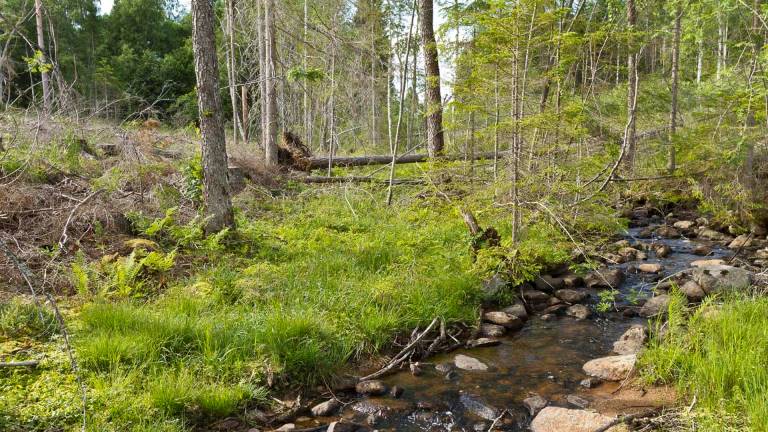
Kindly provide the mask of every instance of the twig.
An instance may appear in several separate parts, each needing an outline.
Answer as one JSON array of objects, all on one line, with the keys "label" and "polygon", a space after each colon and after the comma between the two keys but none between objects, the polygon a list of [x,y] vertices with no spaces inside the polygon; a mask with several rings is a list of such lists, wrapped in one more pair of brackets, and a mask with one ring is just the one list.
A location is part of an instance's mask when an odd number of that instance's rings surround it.
[{"label": "twig", "polygon": [[654,409],[630,415],[626,415],[618,417],[609,423],[600,428],[597,429],[593,432],[605,432],[619,424],[624,423],[640,418],[647,417],[657,412],[659,410],[656,408]]},{"label": "twig", "polygon": [[359,381],[364,381],[380,377],[385,374],[405,360],[413,347],[430,332],[435,325],[440,320],[436,316],[432,321],[427,328],[397,354],[388,365],[378,371],[359,379]]},{"label": "twig", "polygon": [[502,411],[498,417],[496,417],[488,429],[487,432],[491,432],[496,425],[508,412],[506,409]]},{"label": "twig", "polygon": [[53,309],[56,320],[59,325],[61,334],[63,335],[65,348],[69,358],[72,370],[76,377],[78,383],[81,389],[82,407],[82,431],[85,432],[87,424],[87,389],[83,380],[69,340],[69,336],[66,325],[53,296],[49,293],[45,293],[45,294]]},{"label": "twig", "polygon": [[101,189],[97,189],[74,207],[70,213],[65,223],[59,242],[59,250],[63,251],[65,246],[68,239],[67,231],[70,224],[77,211],[86,203],[101,192]]},{"label": "twig", "polygon": [[39,365],[39,361],[35,360],[30,360],[28,361],[10,362],[4,363],[0,363],[0,367],[36,367]]}]

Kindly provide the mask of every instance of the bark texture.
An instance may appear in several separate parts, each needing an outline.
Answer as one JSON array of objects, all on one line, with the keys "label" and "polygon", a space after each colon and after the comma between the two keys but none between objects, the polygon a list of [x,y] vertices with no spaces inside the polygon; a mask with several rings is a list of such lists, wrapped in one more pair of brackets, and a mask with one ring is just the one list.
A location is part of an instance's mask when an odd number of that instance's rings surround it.
[{"label": "bark texture", "polygon": [[274,0],[264,0],[264,68],[265,92],[264,97],[266,104],[265,122],[263,133],[263,143],[265,151],[265,164],[268,166],[275,166],[278,162],[278,155],[277,136],[278,126],[277,95],[276,62],[275,25],[275,5]]},{"label": "bark texture", "polygon": [[234,218],[230,195],[225,136],[223,124],[219,86],[219,71],[214,29],[216,22],[211,0],[193,0],[191,5],[193,22],[193,47],[200,119],[200,127],[203,140],[202,153],[204,196],[206,211],[209,218],[206,228],[206,233],[217,232],[227,227],[234,227]]},{"label": "bark texture", "polygon": [[433,0],[419,0],[421,33],[426,74],[426,97],[427,111],[426,126],[428,154],[432,157],[442,155],[444,148],[444,138],[442,120],[442,103],[440,83],[440,74],[436,41],[433,26]]},{"label": "bark texture", "polygon": [[[636,151],[636,96],[637,86],[637,53],[630,40],[627,71],[628,75],[628,89],[627,100],[628,122],[624,138],[625,154],[625,162],[627,169],[631,172],[634,166],[634,162]],[[627,0],[626,6],[627,10],[627,22],[630,33],[634,32],[636,23],[636,17],[635,0]]]},{"label": "bark texture", "polygon": [[[43,17],[42,0],[35,0],[35,12],[36,24],[37,42],[38,48],[42,55],[40,60],[44,65],[48,61],[46,56]],[[44,68],[41,73],[43,96],[43,104],[45,113],[50,113],[52,106],[52,97],[50,85],[50,74]]]},{"label": "bark texture", "polygon": [[683,11],[682,6],[678,5],[675,12],[674,29],[674,38],[673,42],[671,79],[672,79],[671,97],[670,124],[668,140],[669,149],[667,165],[667,169],[670,174],[674,172],[676,168],[676,151],[674,143],[674,139],[676,132],[677,124],[678,102],[679,66],[679,62],[681,31],[681,23]]}]

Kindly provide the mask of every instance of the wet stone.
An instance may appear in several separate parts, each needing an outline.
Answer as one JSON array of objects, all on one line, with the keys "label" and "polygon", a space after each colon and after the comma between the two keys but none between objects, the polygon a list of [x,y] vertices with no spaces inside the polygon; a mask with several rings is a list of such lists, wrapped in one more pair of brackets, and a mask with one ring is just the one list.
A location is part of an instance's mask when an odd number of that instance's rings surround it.
[{"label": "wet stone", "polygon": [[691,274],[692,278],[707,294],[714,293],[726,290],[738,290],[750,287],[752,275],[749,271],[741,268],[724,265],[712,265],[710,266],[704,266],[694,269]]},{"label": "wet stone", "polygon": [[323,417],[328,416],[334,413],[341,405],[339,401],[335,399],[330,399],[311,408],[311,412],[313,416],[318,417]]},{"label": "wet stone", "polygon": [[448,363],[439,363],[435,365],[436,372],[437,371],[441,373],[446,373],[450,372],[454,370],[454,366],[452,364]]},{"label": "wet stone", "polygon": [[638,270],[644,273],[648,273],[657,274],[661,272],[663,268],[661,264],[655,263],[643,263],[638,266]]},{"label": "wet stone", "polygon": [[620,355],[604,357],[592,360],[584,364],[583,369],[588,375],[608,381],[620,381],[626,379],[633,369],[637,359],[637,355]]},{"label": "wet stone", "polygon": [[528,315],[527,311],[525,307],[522,303],[519,302],[514,304],[503,309],[503,313],[504,312],[519,319],[524,321],[528,319]]},{"label": "wet stone", "polygon": [[642,350],[647,340],[647,332],[644,326],[637,324],[629,328],[613,345],[613,351],[619,354],[625,355],[630,354],[637,354]]},{"label": "wet stone", "polygon": [[530,427],[532,432],[594,432],[608,426],[613,422],[614,418],[589,411],[578,409],[571,409],[555,407],[546,407],[535,417]]},{"label": "wet stone", "polygon": [[659,314],[666,313],[666,311],[670,301],[669,295],[663,294],[651,298],[647,300],[640,310],[640,315],[647,317],[655,316]]},{"label": "wet stone", "polygon": [[566,401],[570,404],[578,408],[586,408],[589,406],[590,402],[587,400],[583,398],[576,395],[571,394],[566,396]]},{"label": "wet stone", "polygon": [[562,278],[559,278],[548,275],[540,275],[534,282],[536,289],[546,292],[550,293],[559,289],[563,288],[564,282]]},{"label": "wet stone", "polygon": [[486,338],[477,338],[479,339],[472,340],[468,342],[468,346],[472,348],[476,348],[489,347],[500,345],[500,341],[498,339]]},{"label": "wet stone", "polygon": [[563,278],[564,286],[567,288],[575,288],[580,287],[584,285],[584,281],[582,277],[577,275],[571,275],[565,275]]},{"label": "wet stone", "polygon": [[600,269],[589,274],[585,278],[585,283],[588,288],[618,288],[624,280],[624,275],[620,269],[607,269]]},{"label": "wet stone", "polygon": [[454,363],[456,367],[463,370],[472,371],[486,371],[490,368],[486,364],[475,358],[461,354],[459,354],[454,357]]},{"label": "wet stone", "polygon": [[386,394],[388,389],[386,385],[382,381],[376,380],[369,380],[367,381],[362,381],[357,384],[355,388],[357,393],[365,395],[372,395],[377,396]]},{"label": "wet stone", "polygon": [[531,416],[535,416],[536,414],[547,406],[548,402],[546,399],[537,394],[536,394],[523,400],[523,406],[527,409]]},{"label": "wet stone", "polygon": [[483,319],[487,322],[493,324],[502,326],[506,328],[515,330],[521,328],[523,325],[523,321],[517,317],[506,313],[502,311],[493,311],[491,312],[487,312],[483,314]]},{"label": "wet stone", "polygon": [[528,302],[533,303],[543,303],[548,301],[550,297],[549,295],[541,291],[537,290],[525,290],[522,294],[523,299]]},{"label": "wet stone", "polygon": [[556,297],[565,302],[573,304],[575,303],[579,303],[585,300],[589,295],[588,293],[581,291],[574,290],[570,289],[562,289],[555,292]]},{"label": "wet stone", "polygon": [[699,256],[706,256],[712,253],[712,249],[709,246],[701,244],[699,244],[694,247],[692,253]]},{"label": "wet stone", "polygon": [[596,387],[602,383],[602,380],[598,378],[593,377],[589,377],[584,379],[579,382],[580,386],[590,389]]},{"label": "wet stone", "polygon": [[479,334],[484,337],[499,337],[504,335],[506,331],[505,327],[499,325],[493,324],[483,323],[485,324],[481,324]]},{"label": "wet stone", "polygon": [[391,397],[396,399],[401,397],[404,393],[404,389],[398,386],[393,386],[390,391],[389,394]]},{"label": "wet stone", "polygon": [[660,244],[655,247],[654,250],[655,253],[657,258],[665,258],[669,256],[672,252],[672,249],[667,245]]},{"label": "wet stone", "polygon": [[698,268],[702,267],[711,266],[721,265],[725,265],[725,261],[721,259],[708,259],[704,260],[696,260],[691,262],[690,265],[692,267]]},{"label": "wet stone", "polygon": [[500,411],[483,400],[481,398],[464,393],[460,395],[459,401],[467,411],[480,418],[487,420],[495,420],[499,415]]},{"label": "wet stone", "polygon": [[570,306],[566,310],[566,315],[570,316],[579,320],[583,320],[588,318],[591,314],[591,310],[585,305],[578,304]]}]

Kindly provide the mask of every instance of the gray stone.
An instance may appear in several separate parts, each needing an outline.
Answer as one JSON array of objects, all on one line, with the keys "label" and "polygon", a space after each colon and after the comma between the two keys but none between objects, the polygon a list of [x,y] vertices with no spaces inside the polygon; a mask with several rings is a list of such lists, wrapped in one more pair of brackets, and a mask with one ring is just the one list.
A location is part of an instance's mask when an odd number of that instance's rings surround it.
[{"label": "gray stone", "polygon": [[643,263],[638,266],[638,270],[644,273],[650,273],[657,274],[661,272],[663,268],[661,264],[655,263]]},{"label": "gray stone", "polygon": [[456,367],[463,370],[472,371],[486,371],[490,368],[486,364],[475,358],[461,354],[459,354],[454,357],[454,363]]},{"label": "gray stone", "polygon": [[613,351],[620,355],[637,354],[643,349],[648,337],[646,329],[644,326],[638,324],[630,327],[613,345]]},{"label": "gray stone", "polygon": [[382,395],[387,393],[388,389],[386,385],[382,381],[378,380],[369,380],[365,381],[358,382],[355,388],[357,393],[365,395],[372,395],[377,396]]},{"label": "gray stone", "polygon": [[654,233],[658,236],[664,238],[676,238],[680,237],[680,232],[676,229],[672,227],[664,225],[656,229]]},{"label": "gray stone", "polygon": [[752,245],[751,235],[743,234],[736,237],[728,246],[728,248],[733,249],[740,249],[744,247],[748,247]]},{"label": "gray stone", "polygon": [[535,416],[536,414],[547,406],[548,402],[546,399],[537,394],[536,394],[523,400],[523,405],[529,412],[531,416]]},{"label": "gray stone", "polygon": [[541,291],[537,290],[529,290],[531,289],[523,291],[522,296],[525,301],[532,303],[544,303],[548,301],[550,297],[549,295]]},{"label": "gray stone", "polygon": [[665,258],[669,256],[672,252],[672,250],[668,245],[660,244],[654,248],[654,250],[657,258]]},{"label": "gray stone", "polygon": [[588,375],[608,381],[621,381],[627,378],[634,368],[637,358],[633,353],[628,355],[621,355],[604,357],[592,360],[584,364],[583,369]]},{"label": "gray stone", "polygon": [[500,412],[498,409],[492,406],[480,398],[465,393],[460,395],[459,399],[462,405],[470,412],[476,416],[486,420],[494,420],[499,416]]},{"label": "gray stone", "polygon": [[699,238],[715,241],[723,241],[731,239],[728,235],[719,232],[709,228],[704,228],[700,230],[697,234]]},{"label": "gray stone", "polygon": [[696,224],[694,221],[686,220],[682,220],[674,223],[672,227],[685,231],[689,230],[696,226]]},{"label": "gray stone", "polygon": [[569,289],[560,289],[555,294],[556,297],[565,302],[573,304],[582,302],[590,295],[586,292]]},{"label": "gray stone", "polygon": [[314,406],[310,409],[313,416],[318,417],[323,417],[328,416],[334,413],[342,404],[336,399],[331,399]]},{"label": "gray stone", "polygon": [[735,290],[747,288],[751,285],[751,273],[745,269],[724,265],[713,265],[700,267],[692,270],[692,279],[708,294],[720,292],[726,290]]},{"label": "gray stone", "polygon": [[498,337],[504,335],[506,331],[505,327],[494,324],[483,323],[481,324],[479,334],[484,337]]},{"label": "gray stone", "polygon": [[695,260],[691,262],[690,261],[690,266],[693,267],[702,267],[711,266],[724,265],[725,261],[721,259],[706,259],[704,260]]},{"label": "gray stone", "polygon": [[566,314],[574,318],[581,320],[587,319],[591,314],[591,310],[587,306],[579,304],[570,306],[566,310]]},{"label": "gray stone", "polygon": [[513,305],[507,307],[503,309],[503,312],[516,317],[519,319],[524,321],[528,319],[528,315],[527,311],[525,307],[522,303],[518,302]]},{"label": "gray stone", "polygon": [[556,290],[563,288],[564,282],[562,278],[555,277],[548,275],[539,275],[534,282],[535,288],[541,291],[550,293]]},{"label": "gray stone", "polygon": [[583,409],[588,407],[589,405],[589,401],[583,398],[576,395],[571,394],[566,396],[566,401],[570,404],[579,408]]},{"label": "gray stone", "polygon": [[474,348],[490,347],[499,345],[500,343],[499,339],[485,338],[477,338],[479,339],[472,340],[468,342],[468,346]]},{"label": "gray stone", "polygon": [[706,256],[712,253],[712,249],[708,246],[703,244],[697,244],[693,250],[693,254],[701,256]]},{"label": "gray stone", "polygon": [[584,379],[579,382],[580,386],[587,388],[594,388],[603,382],[600,378],[590,377]]},{"label": "gray stone", "polygon": [[522,320],[515,316],[506,313],[502,311],[494,311],[490,312],[483,313],[483,320],[492,324],[500,325],[506,328],[515,330],[521,328],[524,324]]},{"label": "gray stone", "polygon": [[570,274],[563,277],[564,286],[568,288],[575,288],[580,287],[584,285],[584,281],[582,277],[577,275]]},{"label": "gray stone", "polygon": [[608,269],[604,268],[595,271],[587,275],[584,280],[585,284],[588,288],[618,288],[624,280],[624,275],[622,271],[618,269]]},{"label": "gray stone", "polygon": [[662,294],[651,298],[646,301],[639,311],[640,315],[647,317],[656,316],[656,315],[666,313],[666,311],[670,301],[670,296],[666,294]]},{"label": "gray stone", "polygon": [[691,301],[700,301],[707,295],[698,283],[692,280],[686,282],[680,287],[680,291]]},{"label": "gray stone", "polygon": [[589,411],[580,409],[570,409],[550,406],[545,408],[535,417],[530,426],[531,432],[594,432],[609,426],[616,418]]}]

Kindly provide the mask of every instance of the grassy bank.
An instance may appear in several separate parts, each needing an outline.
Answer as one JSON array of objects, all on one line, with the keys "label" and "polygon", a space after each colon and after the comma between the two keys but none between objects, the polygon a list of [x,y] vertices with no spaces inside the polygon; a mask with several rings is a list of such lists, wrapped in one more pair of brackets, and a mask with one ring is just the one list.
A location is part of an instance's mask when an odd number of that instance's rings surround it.
[{"label": "grassy bank", "polygon": [[[436,194],[420,198],[409,192],[393,207],[383,205],[384,192],[375,188],[296,189],[290,197],[268,199],[246,192],[237,198],[239,231],[205,239],[198,218],[182,223],[173,209],[160,219],[132,213],[131,220],[143,239],[131,250],[123,246],[117,255],[106,250],[112,236],[101,238],[106,253],[100,260],[75,259],[70,275],[77,294],[61,301],[87,389],[89,430],[177,431],[229,415],[242,415],[248,407],[269,405],[267,395],[279,395],[286,387],[295,388],[325,382],[351,365],[387,349],[395,335],[429,323],[436,316],[451,322],[474,322],[479,304],[484,300],[481,279],[501,266],[513,270],[516,278],[530,277],[545,265],[568,260],[572,246],[554,223],[539,213],[527,224],[513,264],[503,259],[510,255],[510,219],[505,208],[483,205],[492,201],[477,192],[449,202]],[[44,430],[56,426],[77,427],[81,409],[80,390],[62,348],[62,339],[46,312],[42,321],[31,304],[14,299],[3,304],[0,315],[3,354],[13,354],[15,359],[42,358],[41,366],[34,370],[1,371],[0,427],[12,431]],[[494,225],[505,239],[501,248],[472,259],[471,238],[458,211],[461,204],[473,207],[484,226]],[[606,213],[603,224],[596,224],[594,215],[583,219],[585,226],[614,230]]]},{"label": "grassy bank", "polygon": [[677,297],[670,307],[670,318],[665,336],[661,339],[657,338],[642,358],[644,377],[650,382],[659,382],[676,385],[687,397],[692,409],[685,419],[695,430],[710,431],[768,431],[768,370],[765,366],[768,355],[768,299],[761,297],[732,296],[726,299],[722,305],[706,304],[688,316],[682,297]]}]

